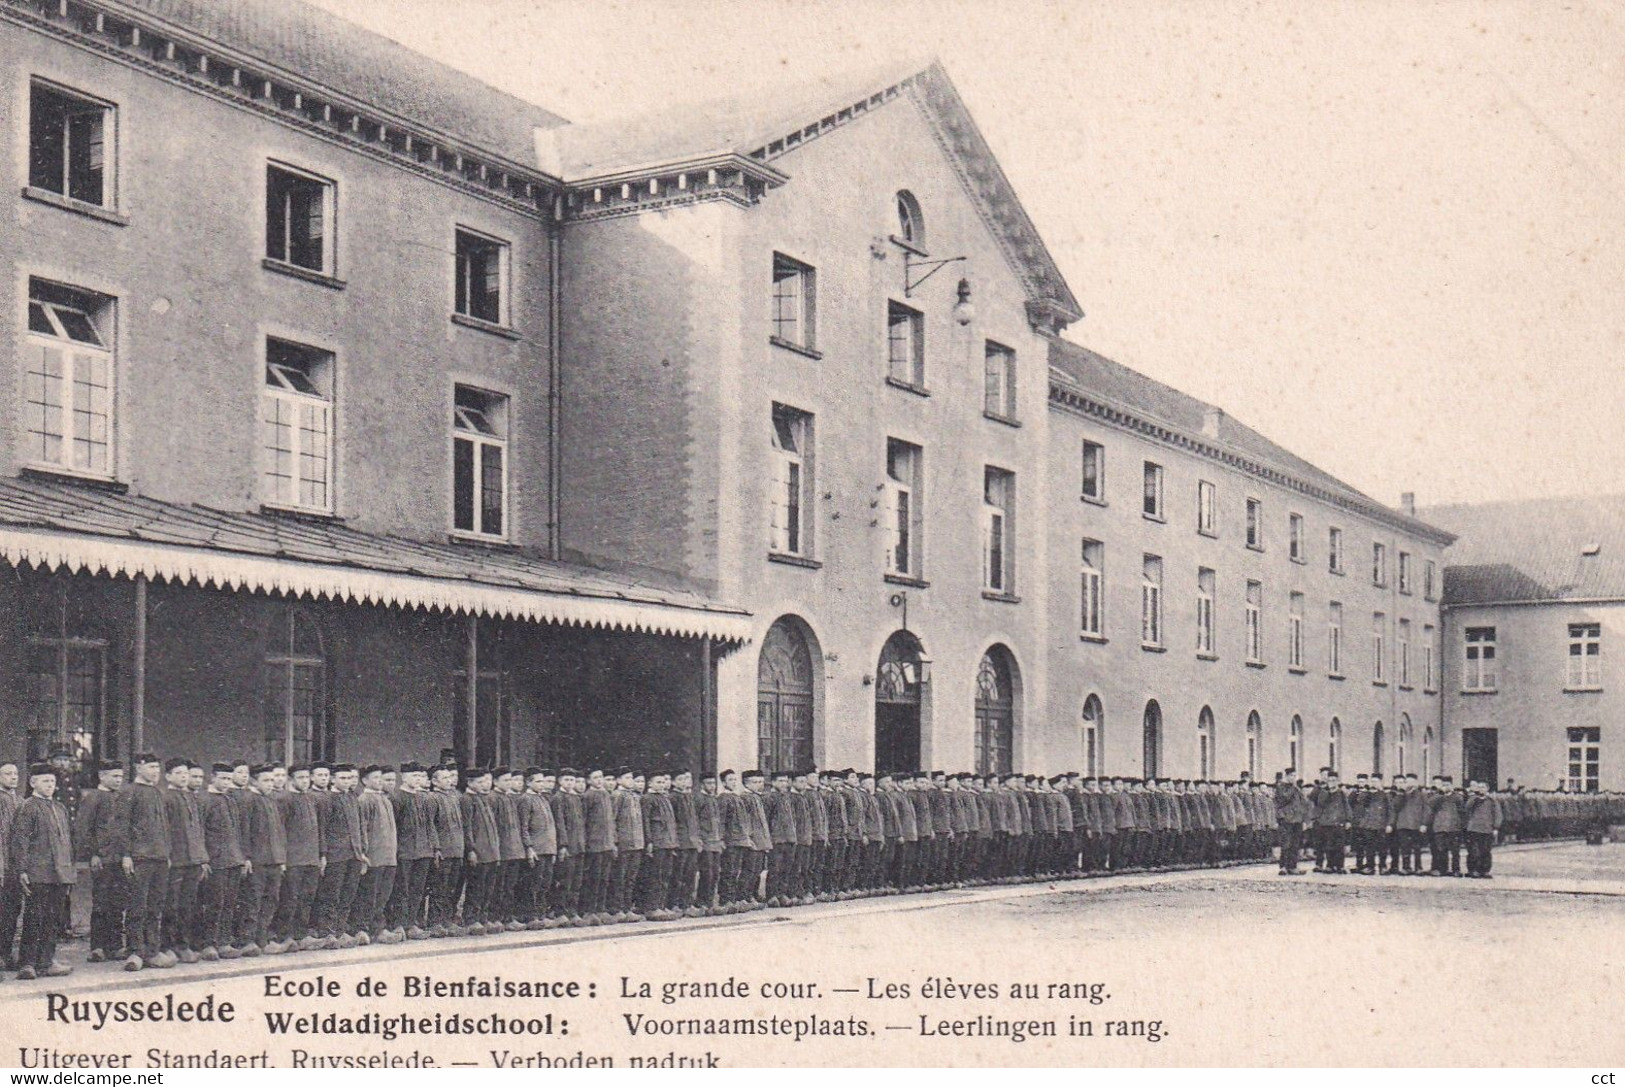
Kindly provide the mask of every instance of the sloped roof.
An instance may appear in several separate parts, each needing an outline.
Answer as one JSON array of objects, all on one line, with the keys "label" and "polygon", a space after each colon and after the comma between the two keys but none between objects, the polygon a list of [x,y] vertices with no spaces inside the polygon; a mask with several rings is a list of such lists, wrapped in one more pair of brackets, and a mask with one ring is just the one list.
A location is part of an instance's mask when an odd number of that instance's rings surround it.
[{"label": "sloped roof", "polygon": [[[1560,497],[1475,504],[1443,505],[1420,511],[1421,515],[1458,535],[1444,572],[1444,603],[1453,604],[1579,600],[1625,600],[1625,494],[1593,497]],[[1583,553],[1595,544],[1596,554]]]},{"label": "sloped roof", "polygon": [[768,162],[912,91],[928,113],[983,218],[1027,288],[1031,300],[1072,321],[1083,315],[1079,304],[940,62],[913,60],[858,72],[814,75],[784,93],[756,88],[739,95],[677,105],[663,110],[592,125],[570,125],[537,133],[537,157],[540,169],[577,184],[721,154],[732,154]]},{"label": "sloped roof", "polygon": [[435,543],[361,532],[339,523],[215,510],[54,482],[0,479],[0,559],[16,564],[150,578],[226,589],[276,592],[367,604],[457,612],[561,624],[747,641],[748,614],[696,594],[654,587],[599,571],[546,560],[524,551]]},{"label": "sloped roof", "polygon": [[[1422,518],[1412,518],[1377,501],[1234,418],[1227,412],[1080,345],[1056,337],[1050,341],[1051,380],[1064,389],[1069,388],[1154,423],[1158,423],[1191,438],[1302,481],[1348,503],[1423,536],[1437,538],[1441,529]],[[1218,427],[1213,435],[1206,430],[1212,412]]]},{"label": "sloped roof", "polygon": [[564,119],[534,104],[496,89],[471,76],[301,0],[115,0],[106,5],[111,10],[163,21],[180,32],[206,39],[230,51],[249,56],[323,86],[527,166],[535,162],[535,131],[567,124]]}]

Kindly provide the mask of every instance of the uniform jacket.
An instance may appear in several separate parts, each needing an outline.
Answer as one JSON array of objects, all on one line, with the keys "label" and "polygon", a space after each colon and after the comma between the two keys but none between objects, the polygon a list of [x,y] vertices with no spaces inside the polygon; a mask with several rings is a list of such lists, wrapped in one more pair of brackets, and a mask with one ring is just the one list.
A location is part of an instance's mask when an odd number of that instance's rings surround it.
[{"label": "uniform jacket", "polygon": [[1434,833],[1456,833],[1462,831],[1464,824],[1464,816],[1462,798],[1454,791],[1438,794],[1432,800],[1428,825]]},{"label": "uniform jacket", "polygon": [[408,791],[401,788],[392,797],[396,827],[398,864],[404,865],[412,861],[430,858],[434,855],[433,824],[436,804],[432,797],[420,791]]},{"label": "uniform jacket", "polygon": [[937,835],[952,835],[954,831],[952,816],[953,803],[951,795],[940,787],[933,787],[927,794],[933,822],[933,829]]},{"label": "uniform jacket", "polygon": [[1359,828],[1369,830],[1383,830],[1393,822],[1392,803],[1386,792],[1378,790],[1368,792],[1361,796],[1355,811],[1355,823]]},{"label": "uniform jacket", "polygon": [[500,860],[513,861],[527,859],[526,848],[523,839],[519,806],[519,795],[511,792],[494,792],[486,795],[492,803],[498,829]]},{"label": "uniform jacket", "polygon": [[485,864],[501,861],[501,846],[495,806],[492,795],[464,791],[459,800],[464,832],[464,854],[474,853],[474,863]]},{"label": "uniform jacket", "polygon": [[27,875],[31,883],[46,885],[75,883],[75,871],[70,820],[67,808],[55,800],[35,795],[22,802],[11,822],[7,851],[11,875]]},{"label": "uniform jacket", "polygon": [[257,869],[286,864],[287,854],[283,823],[272,798],[252,789],[245,789],[244,809],[243,838],[245,856]]},{"label": "uniform jacket", "polygon": [[899,831],[899,841],[916,842],[920,840],[918,810],[912,799],[913,795],[900,789],[889,794],[895,809]]},{"label": "uniform jacket", "polygon": [[1481,834],[1493,834],[1500,824],[1500,812],[1498,802],[1495,797],[1487,794],[1475,794],[1469,796],[1466,803],[1465,828],[1468,833]]},{"label": "uniform jacket", "polygon": [[389,795],[380,790],[363,790],[357,801],[357,806],[364,857],[369,868],[395,867],[398,861],[398,837],[393,804]]},{"label": "uniform jacket", "polygon": [[1417,831],[1423,826],[1428,824],[1431,806],[1428,796],[1419,789],[1408,789],[1401,792],[1394,802],[1393,824],[1397,830]]},{"label": "uniform jacket", "polygon": [[519,796],[519,807],[522,838],[526,849],[534,852],[539,856],[555,856],[558,851],[559,839],[550,796],[543,793],[528,791]]},{"label": "uniform jacket", "polygon": [[466,852],[466,837],[462,819],[462,808],[459,794],[451,789],[436,789],[429,794],[435,805],[431,822],[432,843],[439,855],[445,858],[461,860]]},{"label": "uniform jacket", "polygon": [[796,816],[796,841],[798,845],[811,845],[816,839],[816,825],[821,805],[814,794],[808,790],[791,790],[792,803]]},{"label": "uniform jacket", "polygon": [[1314,808],[1314,825],[1318,827],[1340,826],[1353,820],[1348,795],[1340,789],[1318,787],[1313,791],[1312,801]]},{"label": "uniform jacket", "polygon": [[170,859],[173,866],[201,865],[209,862],[198,796],[186,789],[164,788],[163,794],[170,835]]},{"label": "uniform jacket", "polygon": [[576,856],[586,852],[586,829],[584,804],[580,794],[560,789],[553,794],[552,803],[555,826],[559,836],[560,850],[568,850],[569,855]]},{"label": "uniform jacket", "polygon": [[170,841],[163,791],[155,786],[133,783],[120,790],[114,801],[112,840],[120,857],[128,856],[138,860],[168,860]]},{"label": "uniform jacket", "polygon": [[843,787],[820,788],[817,793],[823,804],[829,838],[832,842],[849,840],[852,829],[846,791]]},{"label": "uniform jacket", "polygon": [[320,862],[322,855],[322,834],[316,794],[308,790],[302,792],[287,788],[273,795],[282,821],[287,845],[287,863],[290,867],[315,866]]},{"label": "uniform jacket", "polygon": [[773,840],[769,824],[765,802],[762,795],[747,790],[741,797],[743,805],[751,820],[751,836],[756,851],[767,852],[771,850]]},{"label": "uniform jacket", "polygon": [[218,792],[211,789],[200,796],[200,804],[206,849],[211,867],[216,870],[225,870],[240,867],[245,859],[242,840],[241,807],[229,792]]},{"label": "uniform jacket", "polygon": [[582,795],[584,816],[585,840],[584,850],[589,853],[613,852],[616,847],[616,821],[611,793],[603,789],[588,788]]},{"label": "uniform jacket", "polygon": [[676,849],[679,845],[677,819],[671,795],[663,793],[645,793],[640,797],[642,822],[647,846],[654,849]]},{"label": "uniform jacket", "polygon": [[721,793],[715,798],[718,824],[723,844],[726,848],[754,849],[753,818],[743,798],[738,793]]},{"label": "uniform jacket", "polygon": [[1310,821],[1314,813],[1300,786],[1295,782],[1283,780],[1276,784],[1275,789],[1274,802],[1278,821],[1283,824],[1302,824]]},{"label": "uniform jacket", "polygon": [[860,790],[857,795],[861,806],[859,817],[862,829],[863,839],[866,843],[885,842],[886,832],[884,809],[877,794],[868,793]]},{"label": "uniform jacket", "polygon": [[98,788],[82,795],[74,826],[74,837],[77,860],[88,863],[95,856],[105,860],[117,860],[120,855],[113,852],[112,828],[118,790]]},{"label": "uniform jacket", "polygon": [[328,793],[324,805],[322,853],[330,864],[364,860],[366,854],[357,795],[352,791],[335,791]]},{"label": "uniform jacket", "polygon": [[1072,834],[1076,828],[1071,805],[1068,797],[1064,793],[1055,792],[1048,794],[1053,815],[1053,822],[1056,833],[1061,834]]},{"label": "uniform jacket", "polygon": [[623,852],[643,850],[647,843],[639,794],[629,789],[618,789],[611,795],[617,849]]},{"label": "uniform jacket", "polygon": [[704,793],[693,794],[693,803],[695,827],[702,851],[710,853],[721,852],[725,843],[722,811],[723,803],[721,796]]},{"label": "uniform jacket", "polygon": [[677,843],[677,848],[690,851],[703,849],[703,842],[697,822],[697,807],[696,796],[691,792],[674,792],[669,797],[674,814]]},{"label": "uniform jacket", "polygon": [[814,786],[806,791],[807,808],[810,818],[812,840],[816,843],[821,842],[827,844],[831,838],[831,825],[829,815],[829,808],[822,789]]},{"label": "uniform jacket", "polygon": [[4,879],[8,872],[8,857],[10,828],[21,803],[11,790],[0,788],[0,880]]},{"label": "uniform jacket", "polygon": [[768,819],[770,841],[773,846],[796,844],[799,833],[799,822],[796,802],[789,791],[781,792],[775,789],[768,793],[765,800],[765,806]]}]

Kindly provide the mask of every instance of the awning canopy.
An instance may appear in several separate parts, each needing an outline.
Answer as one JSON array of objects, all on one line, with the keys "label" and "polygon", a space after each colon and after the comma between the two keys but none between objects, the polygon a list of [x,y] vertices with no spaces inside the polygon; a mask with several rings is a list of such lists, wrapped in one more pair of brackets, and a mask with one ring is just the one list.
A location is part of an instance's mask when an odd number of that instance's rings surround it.
[{"label": "awning canopy", "polygon": [[361,532],[336,522],[257,513],[235,513],[171,503],[84,486],[31,479],[0,480],[0,558],[18,566],[135,577],[209,588],[252,591],[584,627],[748,642],[749,613],[693,593],[650,586],[606,572],[550,561],[517,549],[428,542]]}]

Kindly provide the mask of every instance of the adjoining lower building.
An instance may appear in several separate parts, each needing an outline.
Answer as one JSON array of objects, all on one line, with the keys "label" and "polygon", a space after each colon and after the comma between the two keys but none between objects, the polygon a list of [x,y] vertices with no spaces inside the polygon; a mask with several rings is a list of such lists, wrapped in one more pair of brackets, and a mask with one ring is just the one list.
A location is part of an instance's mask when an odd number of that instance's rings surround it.
[{"label": "adjoining lower building", "polygon": [[1445,694],[1453,733],[1449,765],[1468,778],[1575,792],[1617,791],[1625,787],[1620,731],[1625,720],[1625,687],[1607,672],[1608,648],[1625,642],[1625,496],[1538,499],[1434,507],[1424,512],[1428,519],[1458,534],[1445,575]]}]

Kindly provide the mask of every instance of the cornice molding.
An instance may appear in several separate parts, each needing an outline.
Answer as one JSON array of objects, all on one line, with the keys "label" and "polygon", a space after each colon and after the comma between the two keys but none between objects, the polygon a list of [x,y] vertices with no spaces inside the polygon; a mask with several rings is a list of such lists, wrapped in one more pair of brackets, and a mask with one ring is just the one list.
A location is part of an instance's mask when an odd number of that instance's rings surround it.
[{"label": "cornice molding", "polygon": [[1303,494],[1443,547],[1455,541],[1455,536],[1420,522],[1413,521],[1375,503],[1363,503],[1275,467],[1238,453],[1074,387],[1062,385],[1052,380],[1049,384],[1049,402],[1052,409],[1086,417],[1227,466],[1283,488]]},{"label": "cornice molding", "polygon": [[113,4],[100,5],[72,0],[0,0],[0,17],[92,53],[155,76],[209,98],[277,122],[477,198],[534,217],[542,217],[559,186],[558,179],[354,99],[264,61],[237,52],[173,26]]},{"label": "cornice molding", "polygon": [[744,208],[754,205],[769,188],[777,187],[789,179],[784,173],[745,156],[729,153],[640,168],[571,181],[567,191],[554,201],[553,218],[566,225],[721,200]]}]

